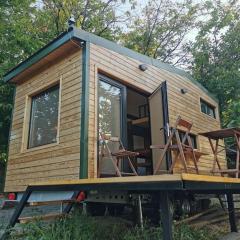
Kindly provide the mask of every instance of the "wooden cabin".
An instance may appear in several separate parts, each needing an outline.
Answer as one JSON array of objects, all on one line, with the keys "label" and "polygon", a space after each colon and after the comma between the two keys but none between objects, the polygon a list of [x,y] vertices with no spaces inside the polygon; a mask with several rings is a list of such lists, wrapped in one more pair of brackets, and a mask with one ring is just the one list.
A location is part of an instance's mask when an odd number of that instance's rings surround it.
[{"label": "wooden cabin", "polygon": [[[5,192],[23,192],[28,184],[41,181],[64,179],[95,178],[115,174],[109,159],[99,159],[99,131],[120,137],[127,149],[149,151],[148,157],[136,159],[138,175],[151,175],[156,165],[159,155],[159,150],[149,150],[150,144],[160,144],[165,142],[164,131],[159,129],[174,125],[178,115],[193,122],[191,137],[195,148],[210,155],[204,155],[199,158],[198,165],[201,173],[208,174],[212,166],[213,158],[208,140],[197,133],[218,129],[220,125],[218,102],[208,91],[185,72],[172,66],[138,53],[112,42],[71,26],[68,31],[62,34],[30,57],[11,70],[5,75],[4,80],[16,86],[14,105],[10,138],[9,155],[7,167],[5,186]],[[174,172],[181,172],[181,165],[177,165]],[[220,160],[225,164],[224,152]],[[162,168],[167,168],[167,163]]]}]

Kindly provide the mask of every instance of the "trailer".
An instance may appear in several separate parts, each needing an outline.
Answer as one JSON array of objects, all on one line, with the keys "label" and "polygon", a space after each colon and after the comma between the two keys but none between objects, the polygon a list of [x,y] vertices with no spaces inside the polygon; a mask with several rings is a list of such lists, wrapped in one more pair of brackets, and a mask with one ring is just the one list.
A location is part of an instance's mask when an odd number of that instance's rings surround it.
[{"label": "trailer", "polygon": [[[217,176],[212,176],[191,174],[181,173],[183,174],[167,175],[142,176],[128,177],[122,177],[86,179],[70,180],[54,180],[45,182],[41,182],[29,185],[26,190],[9,223],[8,228],[13,227],[17,222],[24,223],[35,218],[21,218],[20,216],[24,208],[29,204],[30,204],[29,199],[34,192],[55,192],[72,190],[74,192],[71,198],[65,207],[62,211],[62,214],[68,214],[73,206],[74,202],[79,194],[85,192],[86,195],[92,191],[99,192],[110,191],[114,199],[115,195],[113,193],[117,191],[121,193],[116,195],[117,197],[125,195],[128,197],[128,202],[135,201],[136,199],[138,210],[140,224],[143,224],[141,213],[141,201],[146,193],[151,199],[157,213],[160,208],[160,216],[163,229],[163,240],[172,240],[173,238],[172,230],[173,222],[173,216],[171,206],[171,199],[176,194],[184,194],[188,193],[193,194],[226,194],[227,198],[228,206],[229,220],[231,232],[237,232],[237,227],[235,217],[234,204],[232,194],[240,194],[240,179]],[[43,204],[43,202],[34,203],[36,207],[39,204]],[[43,215],[41,219],[45,219]],[[7,236],[5,234],[2,239]],[[46,215],[48,220],[49,215]],[[135,195],[135,200],[133,197]]]},{"label": "trailer", "polygon": [[[11,70],[4,77],[5,81],[15,85],[14,105],[9,144],[9,149],[5,185],[5,193],[16,193],[21,201],[10,225],[14,225],[27,201],[34,202],[74,198],[81,191],[86,191],[86,202],[128,204],[131,199],[129,195],[150,203],[152,199],[160,199],[164,219],[165,239],[171,239],[171,232],[169,197],[182,199],[197,193],[211,194],[228,193],[231,221],[233,225],[231,193],[240,191],[238,179],[208,176],[212,168],[213,158],[212,150],[207,139],[198,133],[220,129],[219,109],[217,99],[187,73],[170,65],[135,52],[120,45],[79,29],[71,25],[68,30]],[[157,149],[149,149],[152,144],[165,144],[171,127],[179,115],[193,124],[190,134],[191,141],[194,149],[201,153],[198,158],[199,174],[194,174],[191,169],[184,169],[180,163],[176,163],[172,174],[154,174],[161,152]],[[109,157],[101,154],[102,142],[99,136],[103,131],[106,135],[117,136],[127,150],[143,153],[136,157],[134,165],[138,176],[116,177],[116,171]],[[175,153],[170,153],[165,158],[160,170],[167,172]],[[222,166],[227,167],[225,151],[221,151],[218,159]],[[118,166],[121,172],[129,172],[129,165],[124,161]],[[191,167],[192,162],[190,157],[187,161]],[[183,130],[179,129],[180,133],[184,134]]]}]

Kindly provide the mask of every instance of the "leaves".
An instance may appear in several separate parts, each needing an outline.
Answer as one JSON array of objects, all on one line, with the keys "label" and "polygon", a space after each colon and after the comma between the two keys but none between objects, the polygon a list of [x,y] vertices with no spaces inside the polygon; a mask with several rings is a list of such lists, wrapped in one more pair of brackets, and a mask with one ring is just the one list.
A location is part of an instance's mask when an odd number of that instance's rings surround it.
[{"label": "leaves", "polygon": [[181,58],[183,57],[181,49],[183,48],[185,38],[189,31],[189,30],[194,28],[194,18],[196,17],[198,6],[194,4],[189,0],[179,2],[175,1],[157,0],[153,0],[148,2],[147,6],[143,9],[141,14],[133,19],[133,23],[129,25],[129,30],[123,37],[122,41],[125,46],[143,54],[162,60],[164,62],[174,63],[178,64]]},{"label": "leaves", "polygon": [[[143,7],[137,0],[85,0],[81,1],[77,0],[6,0],[0,2],[0,80],[3,74],[35,52],[50,41],[60,33],[67,29],[67,21],[71,15],[75,18],[77,27],[111,40],[116,41],[136,51],[172,64],[189,68],[196,79],[219,97],[223,127],[240,125],[239,113],[240,109],[240,96],[239,90],[240,86],[240,46],[239,1],[235,0],[222,1],[218,0],[202,1],[185,0],[181,1],[167,0],[149,0]],[[0,159],[7,151],[9,129],[11,116],[13,87],[0,81]]]},{"label": "leaves", "polygon": [[204,9],[209,13],[208,20],[199,24],[199,32],[196,38],[196,41],[191,50],[193,56],[192,65],[192,70],[195,78],[203,84],[211,92],[215,93],[219,100],[223,127],[240,126],[239,112],[240,110],[240,94],[239,90],[240,84],[240,74],[239,70],[240,64],[240,36],[239,5],[233,1],[225,5],[217,1],[206,2],[207,9]]},{"label": "leaves", "polygon": [[[116,0],[100,1],[102,0],[87,0],[83,1],[73,0],[44,0],[40,1],[30,0],[6,0],[0,2],[0,19],[1,23],[0,28],[0,161],[5,161],[8,145],[8,136],[11,118],[12,105],[13,87],[8,84],[3,83],[1,79],[6,72],[20,62],[24,60],[53,39],[60,33],[67,29],[67,21],[72,14],[74,16],[78,27],[88,31],[112,40],[116,40],[121,32],[118,23],[130,17],[129,13],[121,12],[121,14],[116,13],[116,9],[124,4],[124,1]],[[129,4],[133,6],[135,1],[130,0]]]}]

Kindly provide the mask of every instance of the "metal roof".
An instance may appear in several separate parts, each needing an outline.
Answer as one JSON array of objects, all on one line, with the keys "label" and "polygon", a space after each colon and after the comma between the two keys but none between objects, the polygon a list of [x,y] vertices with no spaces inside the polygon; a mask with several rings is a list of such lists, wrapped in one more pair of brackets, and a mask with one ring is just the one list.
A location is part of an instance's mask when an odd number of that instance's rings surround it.
[{"label": "metal roof", "polygon": [[185,71],[168,64],[161,62],[161,61],[136,52],[132,50],[113,42],[98,36],[80,29],[73,27],[67,31],[61,34],[56,38],[31,56],[19,64],[4,75],[3,80],[7,82],[25,70],[30,67],[44,57],[71,39],[75,39],[84,41],[92,43],[103,47],[110,50],[137,60],[143,63],[148,64],[167,71],[181,76],[188,80],[192,82],[196,85],[213,99],[218,102],[217,98],[213,94],[209,93],[209,91],[193,78],[190,74]]}]

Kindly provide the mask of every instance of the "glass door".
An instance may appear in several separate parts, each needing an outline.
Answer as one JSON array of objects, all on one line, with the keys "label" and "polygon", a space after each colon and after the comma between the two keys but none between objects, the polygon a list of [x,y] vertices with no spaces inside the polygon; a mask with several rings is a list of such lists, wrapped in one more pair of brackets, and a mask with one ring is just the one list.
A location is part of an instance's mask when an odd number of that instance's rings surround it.
[{"label": "glass door", "polygon": [[[126,98],[126,87],[122,85],[103,75],[99,75],[98,88],[98,120],[99,142],[98,173],[99,176],[110,176],[115,175],[115,171],[112,164],[111,159],[107,156],[106,147],[105,149],[101,140],[100,134],[109,137],[120,138],[124,145],[126,144],[126,104],[125,106]],[[113,153],[118,148],[117,143],[110,143],[109,141],[108,146]]]},{"label": "glass door", "polygon": [[[151,131],[152,145],[164,145],[166,142],[169,135],[169,118],[168,109],[167,88],[167,84],[165,80],[152,94],[149,98],[150,116]],[[153,171],[154,171],[157,164],[161,155],[161,150],[157,149],[152,149]],[[171,155],[167,152],[163,166],[161,166],[161,170],[166,170],[170,165],[171,159]]]}]

